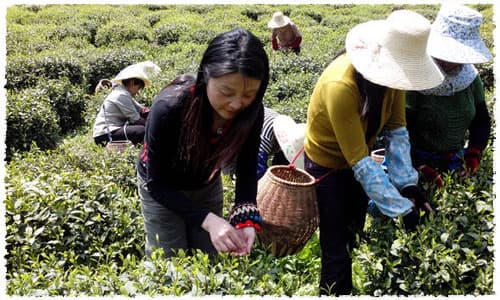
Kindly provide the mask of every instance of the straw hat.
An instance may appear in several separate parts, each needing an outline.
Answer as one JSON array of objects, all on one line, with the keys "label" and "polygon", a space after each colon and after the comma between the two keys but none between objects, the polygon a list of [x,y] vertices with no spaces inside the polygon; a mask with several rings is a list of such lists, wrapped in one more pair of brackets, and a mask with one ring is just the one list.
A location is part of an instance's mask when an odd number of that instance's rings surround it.
[{"label": "straw hat", "polygon": [[119,73],[112,81],[116,83],[122,84],[122,80],[133,78],[137,78],[143,80],[145,87],[151,86],[151,82],[150,78],[162,70],[158,66],[150,61],[146,61],[138,63],[128,66],[119,72]]},{"label": "straw hat", "polygon": [[390,14],[387,19],[369,21],[356,26],[348,32],[346,39],[346,51],[355,69],[359,72],[368,80],[374,83],[395,89],[408,90],[421,90],[435,87],[443,81],[444,77],[439,68],[430,56],[426,53],[427,41],[431,25],[429,21],[420,14],[407,10],[398,10]]},{"label": "straw hat", "polygon": [[[297,124],[293,119],[288,116],[282,115],[278,115],[274,120],[273,125],[273,129],[275,136],[282,151],[287,160],[291,163],[296,154],[301,150],[304,144],[305,132],[305,124],[303,123]],[[299,156],[294,163],[297,168],[304,169],[304,156],[302,151]]]},{"label": "straw hat", "polygon": [[291,20],[281,12],[275,12],[272,17],[271,21],[269,22],[268,23],[268,27],[274,29],[283,27],[291,23]]},{"label": "straw hat", "polygon": [[428,53],[433,57],[450,62],[465,64],[484,63],[492,59],[491,53],[486,46],[480,36],[479,28],[483,21],[482,15],[474,9],[462,5],[454,4],[443,4],[436,17],[436,19],[432,25],[428,45]]}]

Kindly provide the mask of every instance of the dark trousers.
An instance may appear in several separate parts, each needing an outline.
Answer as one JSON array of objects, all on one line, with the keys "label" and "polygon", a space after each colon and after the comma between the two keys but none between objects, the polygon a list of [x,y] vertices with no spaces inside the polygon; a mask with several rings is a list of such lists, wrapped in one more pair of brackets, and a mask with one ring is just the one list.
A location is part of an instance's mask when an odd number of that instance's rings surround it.
[{"label": "dark trousers", "polygon": [[[130,140],[134,144],[143,143],[144,139],[145,131],[145,125],[127,125],[125,129],[125,126],[111,132],[110,133],[113,141],[124,140]],[[94,138],[95,143],[99,145],[105,145],[109,141],[107,133],[105,134]]]},{"label": "dark trousers", "polygon": [[[320,295],[347,295],[351,293],[352,287],[352,265],[351,250],[355,245],[356,233],[362,232],[364,225],[368,201],[368,197],[360,184],[355,178],[352,169],[336,170],[318,182],[316,186],[318,206],[320,217],[320,244],[322,257],[321,262]],[[306,171],[317,179],[331,170],[314,163],[305,155],[304,159]]]}]

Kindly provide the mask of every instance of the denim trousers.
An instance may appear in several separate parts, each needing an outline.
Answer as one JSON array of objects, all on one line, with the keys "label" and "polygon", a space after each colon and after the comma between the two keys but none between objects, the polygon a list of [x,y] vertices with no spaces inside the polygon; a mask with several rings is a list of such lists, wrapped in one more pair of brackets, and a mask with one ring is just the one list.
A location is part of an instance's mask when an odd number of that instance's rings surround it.
[{"label": "denim trousers", "polygon": [[[365,221],[368,198],[361,185],[354,177],[352,169],[344,169],[334,171],[319,181],[316,186],[317,198],[320,220],[319,228],[320,232],[321,262],[320,295],[347,295],[351,293],[352,287],[352,264],[351,249],[355,246],[356,234],[362,232]],[[304,159],[306,171],[316,178],[328,173],[331,169],[318,165],[305,154]]]},{"label": "denim trousers", "polygon": [[[146,255],[150,256],[153,251],[157,248],[162,248],[166,257],[170,257],[174,255],[176,250],[182,249],[189,252],[190,250],[200,249],[206,253],[211,254],[217,253],[211,242],[209,234],[199,225],[190,224],[179,215],[167,208],[151,197],[146,184],[138,173],[138,192],[141,200],[141,204],[145,227],[146,242],[145,247]],[[201,207],[206,208],[218,216],[222,216],[223,206],[223,195],[222,180],[220,176],[209,184],[201,189],[192,191],[179,191],[192,200]],[[182,201],[182,199],[168,199],[172,201]]]}]

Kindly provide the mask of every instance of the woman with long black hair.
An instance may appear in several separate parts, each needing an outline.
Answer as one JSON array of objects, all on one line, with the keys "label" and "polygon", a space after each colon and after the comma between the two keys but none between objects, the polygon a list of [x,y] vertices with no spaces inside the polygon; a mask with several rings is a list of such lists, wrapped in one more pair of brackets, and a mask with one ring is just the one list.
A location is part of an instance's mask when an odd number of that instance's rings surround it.
[{"label": "woman with long black hair", "polygon": [[[309,104],[307,116],[304,165],[307,171],[317,178],[323,177],[317,184],[317,198],[320,217],[320,242],[322,257],[320,287],[320,294],[346,295],[352,292],[352,260],[350,250],[354,244],[356,233],[363,229],[368,199],[373,199],[381,212],[390,217],[402,216],[406,227],[413,230],[418,222],[418,211],[414,208],[426,203],[422,192],[417,188],[418,174],[411,164],[408,133],[405,127],[405,111],[404,90],[418,90],[438,85],[444,79],[440,70],[425,52],[431,23],[419,14],[406,10],[394,11],[386,20],[371,21],[355,26],[346,37],[346,52],[335,58],[318,79]],[[385,135],[387,174],[368,156],[379,134]]]},{"label": "woman with long black hair", "polygon": [[[160,92],[152,105],[146,125],[145,144],[138,161],[138,187],[141,200],[146,232],[146,252],[149,256],[155,248],[163,248],[166,256],[171,256],[179,249],[189,250],[200,249],[208,253],[225,252],[241,255],[250,253],[261,219],[256,205],[257,180],[256,175],[257,157],[264,112],[262,101],[269,81],[269,64],[267,55],[260,40],[247,30],[235,29],[216,36],[209,44],[203,56],[196,76],[182,75],[175,79]],[[236,172],[235,203],[228,222],[222,217],[223,193],[220,170],[236,160]]]}]

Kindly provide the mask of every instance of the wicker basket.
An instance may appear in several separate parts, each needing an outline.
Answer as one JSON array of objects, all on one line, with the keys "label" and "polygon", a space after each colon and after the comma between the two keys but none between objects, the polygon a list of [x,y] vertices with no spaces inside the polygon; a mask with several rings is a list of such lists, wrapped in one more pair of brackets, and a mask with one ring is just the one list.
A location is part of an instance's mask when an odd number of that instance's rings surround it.
[{"label": "wicker basket", "polygon": [[385,148],[382,148],[374,150],[371,153],[371,158],[380,165],[383,161],[385,156]]},{"label": "wicker basket", "polygon": [[115,140],[117,141],[112,141],[107,143],[106,148],[109,151],[120,153],[121,153],[131,146],[133,146],[133,143],[129,140]]},{"label": "wicker basket", "polygon": [[258,182],[257,205],[263,221],[262,226],[262,231],[257,234],[260,241],[274,256],[279,257],[294,254],[301,250],[310,238],[317,228],[319,224],[319,217],[316,199],[315,178],[303,170],[286,166],[272,166],[266,172],[263,177]]}]

